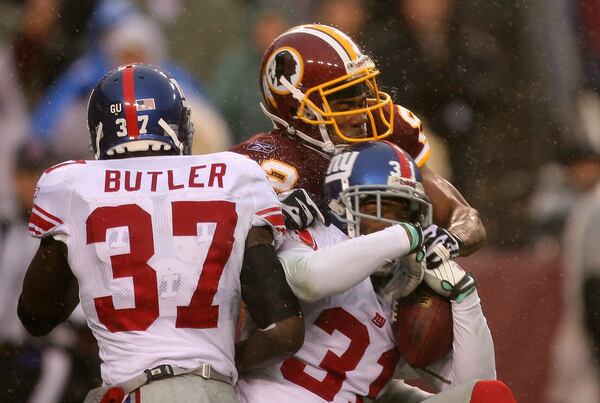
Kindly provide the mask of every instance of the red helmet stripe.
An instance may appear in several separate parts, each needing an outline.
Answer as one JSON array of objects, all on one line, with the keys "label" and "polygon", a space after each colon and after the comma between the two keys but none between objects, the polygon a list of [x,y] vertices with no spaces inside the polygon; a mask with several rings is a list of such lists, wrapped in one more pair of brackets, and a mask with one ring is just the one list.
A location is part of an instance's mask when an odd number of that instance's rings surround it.
[{"label": "red helmet stripe", "polygon": [[390,143],[389,143],[396,154],[398,159],[400,163],[401,171],[401,175],[404,177],[413,177],[414,173],[412,169],[411,168],[409,161],[401,148],[394,144]]},{"label": "red helmet stripe", "polygon": [[127,135],[131,138],[137,138],[139,134],[139,130],[137,118],[137,113],[135,101],[134,71],[134,66],[127,66],[123,71],[123,92],[125,115],[126,119]]}]

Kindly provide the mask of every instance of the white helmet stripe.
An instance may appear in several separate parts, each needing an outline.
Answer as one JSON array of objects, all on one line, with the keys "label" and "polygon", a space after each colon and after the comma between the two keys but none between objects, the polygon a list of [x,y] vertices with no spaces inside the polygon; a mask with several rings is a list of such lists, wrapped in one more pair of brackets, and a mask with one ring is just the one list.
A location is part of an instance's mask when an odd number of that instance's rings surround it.
[{"label": "white helmet stripe", "polygon": [[96,148],[95,159],[98,160],[100,156],[100,140],[103,136],[103,126],[102,122],[99,122],[96,128]]},{"label": "white helmet stripe", "polygon": [[158,122],[158,123],[163,129],[171,138],[173,142],[175,145],[180,151],[183,150],[183,146],[180,142],[177,137],[177,135],[175,132],[164,119],[161,118]]},{"label": "white helmet stripe", "polygon": [[344,67],[346,70],[348,65],[351,60],[350,57],[341,44],[332,37],[324,32],[315,29],[308,26],[304,25],[295,28],[287,32],[292,33],[299,32],[316,36],[328,43],[338,54],[344,63]]},{"label": "white helmet stripe", "polygon": [[362,54],[359,48],[355,42],[347,35],[341,31],[337,29],[330,26],[318,24],[313,24],[305,26],[308,28],[314,29],[325,33],[333,38],[337,42],[342,45],[344,49],[348,54],[351,60],[356,60],[360,58]]}]

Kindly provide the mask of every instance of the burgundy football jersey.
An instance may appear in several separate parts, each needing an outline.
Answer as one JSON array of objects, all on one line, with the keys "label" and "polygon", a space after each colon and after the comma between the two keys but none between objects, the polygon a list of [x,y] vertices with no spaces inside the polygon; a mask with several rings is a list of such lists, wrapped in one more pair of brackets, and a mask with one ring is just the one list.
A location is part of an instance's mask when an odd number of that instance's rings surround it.
[{"label": "burgundy football jersey", "polygon": [[[315,194],[320,194],[324,175],[330,159],[327,154],[308,145],[299,138],[288,134],[283,130],[275,129],[269,132],[257,134],[245,141],[231,148],[231,151],[246,155],[257,162],[267,173],[275,190],[280,193],[296,188],[303,188]],[[419,167],[424,165],[430,153],[429,145],[426,137],[422,132],[422,126],[420,120],[408,110],[395,104],[394,123],[394,132],[386,140],[395,143],[411,155]]]}]

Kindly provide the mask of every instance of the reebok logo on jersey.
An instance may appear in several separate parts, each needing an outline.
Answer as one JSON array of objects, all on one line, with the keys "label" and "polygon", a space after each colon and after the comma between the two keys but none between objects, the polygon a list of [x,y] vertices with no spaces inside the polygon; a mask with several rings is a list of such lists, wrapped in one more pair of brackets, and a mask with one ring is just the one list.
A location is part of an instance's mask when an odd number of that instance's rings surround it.
[{"label": "reebok logo on jersey", "polygon": [[276,146],[272,144],[260,142],[256,142],[249,144],[246,148],[249,150],[258,152],[266,154],[268,154],[272,152],[276,149]]},{"label": "reebok logo on jersey", "polygon": [[386,321],[386,319],[381,315],[377,312],[376,311],[374,318],[373,316],[372,321],[378,328],[382,328],[385,325]]}]

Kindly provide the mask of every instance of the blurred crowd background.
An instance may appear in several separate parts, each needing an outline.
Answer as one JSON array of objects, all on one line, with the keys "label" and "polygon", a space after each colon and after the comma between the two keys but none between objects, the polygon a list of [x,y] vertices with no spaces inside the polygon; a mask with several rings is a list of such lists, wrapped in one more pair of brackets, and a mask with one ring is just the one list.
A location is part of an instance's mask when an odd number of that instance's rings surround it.
[{"label": "blurred crowd background", "polygon": [[422,119],[433,150],[429,166],[451,180],[481,214],[488,232],[488,246],[462,262],[477,275],[484,308],[497,346],[498,375],[512,387],[519,402],[598,402],[599,300],[600,280],[600,19],[600,0],[145,0],[0,0],[0,300],[0,402],[77,402],[100,381],[95,343],[79,314],[44,339],[27,338],[15,314],[23,276],[37,245],[26,230],[35,184],[44,168],[65,159],[91,159],[85,109],[90,90],[106,71],[126,62],[142,61],[163,67],[179,81],[191,102],[196,131],[194,153],[219,151],[272,126],[259,110],[258,70],[263,51],[277,35],[295,24],[317,22],[333,25],[350,34],[379,65],[381,86]]}]

